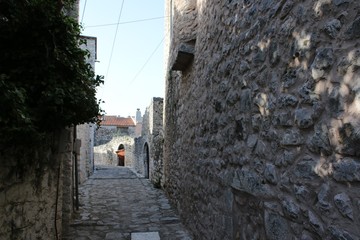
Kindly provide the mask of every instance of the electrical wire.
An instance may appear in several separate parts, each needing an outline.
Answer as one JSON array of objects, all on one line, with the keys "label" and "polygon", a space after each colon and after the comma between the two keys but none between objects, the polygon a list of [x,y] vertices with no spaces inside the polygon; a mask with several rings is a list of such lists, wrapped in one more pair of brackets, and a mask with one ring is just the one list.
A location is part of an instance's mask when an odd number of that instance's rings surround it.
[{"label": "electrical wire", "polygon": [[97,25],[87,26],[83,28],[90,28],[103,27],[108,26],[119,25],[133,23],[148,21],[156,20],[160,19],[167,18],[167,16],[163,16],[161,17],[157,17],[145,19],[142,19],[130,21],[115,23],[105,24]]},{"label": "electrical wire", "polygon": [[82,14],[81,23],[83,23],[83,20],[86,8],[87,0],[85,0],[85,4],[84,5]]},{"label": "electrical wire", "polygon": [[130,83],[131,85],[134,82],[143,70],[152,57],[161,45],[163,42],[165,38],[165,35],[160,42],[156,47],[154,51],[151,54],[144,64],[141,68],[137,73]]},{"label": "electrical wire", "polygon": [[118,29],[122,13],[124,2],[126,0],[123,0],[121,6],[117,23],[117,28],[116,26],[115,34],[113,42],[110,56],[107,70],[105,77],[105,79],[108,75],[110,67],[113,54],[114,50],[114,48],[116,40]]}]

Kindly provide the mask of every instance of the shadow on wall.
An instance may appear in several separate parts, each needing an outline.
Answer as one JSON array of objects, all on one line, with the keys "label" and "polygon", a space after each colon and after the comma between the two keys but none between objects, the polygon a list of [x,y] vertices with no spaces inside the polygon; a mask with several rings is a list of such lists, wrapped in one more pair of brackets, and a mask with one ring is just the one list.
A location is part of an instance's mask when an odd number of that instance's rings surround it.
[{"label": "shadow on wall", "polygon": [[[360,30],[359,3],[354,9],[350,1],[307,1],[228,1],[220,3],[202,1],[203,7],[200,12],[193,66],[181,75],[182,79],[169,79],[166,103],[166,158],[167,190],[187,220],[190,227],[199,239],[215,237],[221,239],[218,235],[231,231],[231,239],[265,238],[270,239],[290,239],[294,237],[312,239],[320,237],[357,239],[360,235],[359,230],[353,227],[359,224],[359,219],[354,216],[359,211],[360,149],[360,54],[359,44]],[[186,81],[188,89],[181,89],[181,81]],[[179,34],[190,29],[175,29]],[[197,224],[202,219],[207,219],[207,223]]]}]

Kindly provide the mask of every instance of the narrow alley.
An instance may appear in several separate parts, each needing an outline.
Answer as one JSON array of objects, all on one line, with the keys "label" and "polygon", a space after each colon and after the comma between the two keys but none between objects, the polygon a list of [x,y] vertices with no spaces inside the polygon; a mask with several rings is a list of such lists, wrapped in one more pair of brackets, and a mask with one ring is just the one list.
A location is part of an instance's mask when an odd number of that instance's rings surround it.
[{"label": "narrow alley", "polygon": [[178,216],[170,205],[162,190],[154,188],[150,181],[134,173],[130,168],[124,167],[100,166],[95,172],[80,188],[80,208],[77,215],[64,235],[63,240],[95,240],[99,239],[114,240],[155,240],[159,239],[184,240],[191,239],[189,235],[182,225]]}]

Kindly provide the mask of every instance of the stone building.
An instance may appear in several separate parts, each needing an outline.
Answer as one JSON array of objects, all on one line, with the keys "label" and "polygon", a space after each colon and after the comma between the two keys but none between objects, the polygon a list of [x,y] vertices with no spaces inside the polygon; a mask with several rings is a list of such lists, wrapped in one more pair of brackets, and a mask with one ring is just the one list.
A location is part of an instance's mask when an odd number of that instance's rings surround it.
[{"label": "stone building", "polygon": [[103,119],[99,128],[95,132],[95,138],[94,157],[95,165],[111,165],[115,166],[119,165],[119,160],[116,152],[122,144],[124,148],[125,154],[125,166],[132,166],[133,162],[134,154],[133,155],[134,147],[134,140],[136,129],[136,124],[131,116],[127,118],[118,116],[106,115],[103,118]]},{"label": "stone building", "polygon": [[[94,171],[94,137],[96,125],[92,123],[85,123],[87,124],[78,125],[76,128],[76,138],[80,140],[79,142],[79,154],[77,159],[78,165],[78,180],[79,184],[83,183]],[[81,36],[82,40],[84,40],[84,44],[80,46],[82,49],[86,49],[89,53],[89,57],[88,57],[87,61],[95,72],[95,63],[97,59],[97,38],[88,36]]]},{"label": "stone building", "polygon": [[135,147],[134,152],[136,161],[134,161],[133,167],[137,172],[150,179],[152,183],[156,186],[160,187],[162,179],[163,171],[163,126],[163,99],[154,97],[151,102],[149,106],[146,110],[142,120],[142,127],[141,136],[134,139],[134,143]]},{"label": "stone building", "polygon": [[196,239],[359,239],[360,187],[360,147],[360,50],[359,46],[360,28],[360,2],[354,0],[304,1],[255,1],[241,0],[219,1],[191,0],[166,1],[168,21],[167,25],[168,67],[164,116],[164,188]]}]

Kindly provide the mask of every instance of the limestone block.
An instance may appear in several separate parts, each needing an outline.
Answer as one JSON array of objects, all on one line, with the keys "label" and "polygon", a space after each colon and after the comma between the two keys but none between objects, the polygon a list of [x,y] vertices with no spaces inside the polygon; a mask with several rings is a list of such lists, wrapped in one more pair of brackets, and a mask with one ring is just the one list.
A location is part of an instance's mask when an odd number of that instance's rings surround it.
[{"label": "limestone block", "polygon": [[314,239],[307,231],[303,231],[301,236],[300,239],[301,240],[314,240]]},{"label": "limestone block", "polygon": [[249,136],[247,140],[247,147],[253,150],[256,145],[256,144],[258,140],[258,138],[256,134],[253,134],[249,135]]},{"label": "limestone block", "polygon": [[311,127],[314,123],[312,117],[313,113],[312,111],[305,108],[295,109],[295,122],[299,128],[307,128]]},{"label": "limestone block", "polygon": [[334,62],[333,49],[331,48],[320,48],[316,50],[316,55],[314,60],[311,66],[312,76],[314,80],[318,80],[318,79],[322,78],[329,69],[333,63]]},{"label": "limestone block", "polygon": [[294,27],[295,29],[296,23],[296,19],[294,17],[290,16],[289,17],[285,19],[287,20],[280,26],[280,35],[284,38],[288,37],[292,34]]},{"label": "limestone block", "polygon": [[291,218],[292,219],[298,219],[300,214],[300,209],[299,205],[295,203],[292,199],[288,198],[286,198],[281,202],[285,215]]},{"label": "limestone block", "polygon": [[331,154],[332,153],[332,149],[330,145],[329,135],[327,126],[324,124],[320,124],[315,127],[315,131],[313,135],[310,139],[307,144],[308,149],[313,152],[317,153],[321,153],[327,155],[327,156]]},{"label": "limestone block", "polygon": [[231,185],[234,189],[248,193],[251,195],[258,197],[262,197],[267,198],[273,196],[274,194],[267,184],[264,184],[262,179],[258,174],[253,171],[246,169],[241,169],[237,171],[236,171]]},{"label": "limestone block", "polygon": [[250,66],[247,61],[242,60],[240,63],[239,69],[239,73],[242,74],[248,71],[249,69],[250,71]]},{"label": "limestone block", "polygon": [[350,198],[349,197],[346,193],[340,193],[334,196],[334,201],[335,205],[343,216],[347,217],[352,220],[354,220],[353,214],[353,210]]},{"label": "limestone block", "polygon": [[360,49],[355,49],[355,50],[351,52],[350,61],[350,63],[354,66],[358,66],[359,68],[360,64]]},{"label": "limestone block", "polygon": [[345,3],[349,3],[352,1],[350,0],[333,0],[333,4],[337,6],[341,5]]},{"label": "limestone block", "polygon": [[328,183],[323,183],[321,186],[319,191],[317,195],[318,203],[317,201],[316,206],[320,209],[324,211],[329,211],[332,207],[329,201],[330,199],[330,187]]},{"label": "limestone block", "polygon": [[287,89],[293,86],[296,82],[297,78],[296,74],[296,70],[292,69],[287,69],[287,70],[284,75],[283,74],[281,81],[282,79],[282,87],[283,89]]},{"label": "limestone block", "polygon": [[343,154],[354,156],[360,156],[360,150],[359,146],[360,142],[360,127],[358,127],[356,123],[346,123],[340,128],[339,129],[339,134],[341,143],[338,147],[338,151]]},{"label": "limestone block", "polygon": [[288,94],[282,94],[278,99],[278,105],[280,108],[289,107],[295,106],[297,104],[298,100],[294,95]]},{"label": "limestone block", "polygon": [[275,213],[269,211],[265,211],[264,217],[266,234],[266,239],[273,240],[275,240],[292,239],[292,235],[291,235],[287,220],[279,215]]},{"label": "limestone block", "polygon": [[356,238],[346,231],[342,229],[340,229],[334,226],[330,226],[329,229],[331,234],[334,239],[339,239],[352,240],[359,239],[357,238]]},{"label": "limestone block", "polygon": [[280,14],[280,18],[283,19],[289,14],[292,9],[294,5],[294,2],[291,0],[290,1],[286,1],[285,4],[284,4]]},{"label": "limestone block", "polygon": [[342,26],[341,23],[338,19],[332,19],[325,24],[324,29],[327,34],[332,38],[335,38],[337,35]]},{"label": "limestone block", "polygon": [[339,162],[333,164],[333,177],[336,181],[343,182],[347,182],[347,181],[351,182],[356,181],[360,181],[360,164],[353,159],[351,158],[344,158],[340,160],[339,161]]},{"label": "limestone block", "polygon": [[301,98],[302,102],[307,103],[311,103],[314,101],[318,101],[320,97],[319,96],[319,95],[314,92],[315,85],[313,80],[308,80],[300,87],[298,91]]},{"label": "limestone block", "polygon": [[313,158],[309,157],[304,157],[301,161],[296,164],[295,167],[293,174],[297,177],[301,179],[306,179],[311,180],[315,179],[317,175],[315,174],[314,169],[317,163]]},{"label": "limestone block", "polygon": [[335,117],[341,116],[343,113],[345,109],[344,100],[340,93],[340,92],[339,88],[335,87],[336,88],[333,88],[329,95],[328,106],[331,115]]},{"label": "limestone block", "polygon": [[324,232],[324,227],[322,222],[318,216],[313,212],[309,210],[308,213],[308,218],[311,229],[320,236],[323,236]]},{"label": "limestone block", "polygon": [[264,63],[266,59],[266,52],[259,49],[258,49],[254,55],[252,61],[256,66],[258,66]]},{"label": "limestone block", "polygon": [[275,162],[275,165],[278,166],[285,166],[292,165],[295,160],[297,156],[297,154],[293,151],[291,151],[285,150],[281,157],[277,158]]},{"label": "limestone block", "polygon": [[272,66],[274,66],[279,62],[280,58],[280,50],[276,41],[272,41],[269,46],[268,55],[269,53],[269,59]]},{"label": "limestone block", "polygon": [[343,57],[339,62],[337,66],[337,72],[342,75],[345,75],[348,71],[348,70],[351,65],[351,64],[348,60],[347,58]]},{"label": "limestone block", "polygon": [[262,118],[261,114],[255,114],[253,115],[252,116],[252,125],[253,129],[258,131],[258,129],[259,131],[262,125]]},{"label": "limestone block", "polygon": [[276,168],[273,164],[268,164],[270,163],[266,164],[264,172],[264,176],[267,181],[272,184],[277,184],[278,180],[278,178]]},{"label": "limestone block", "polygon": [[355,19],[347,30],[346,29],[345,35],[347,39],[355,39],[360,37],[360,17],[359,17]]},{"label": "limestone block", "polygon": [[298,146],[303,144],[304,142],[304,140],[299,131],[295,130],[287,130],[283,135],[283,137],[280,143],[283,146]]},{"label": "limestone block", "polygon": [[289,127],[293,125],[293,116],[291,112],[292,111],[282,111],[284,112],[280,112],[274,113],[273,118],[273,124],[280,126]]},{"label": "limestone block", "polygon": [[295,185],[294,188],[295,197],[299,200],[306,201],[308,201],[310,194],[310,193],[306,186],[302,185]]}]

